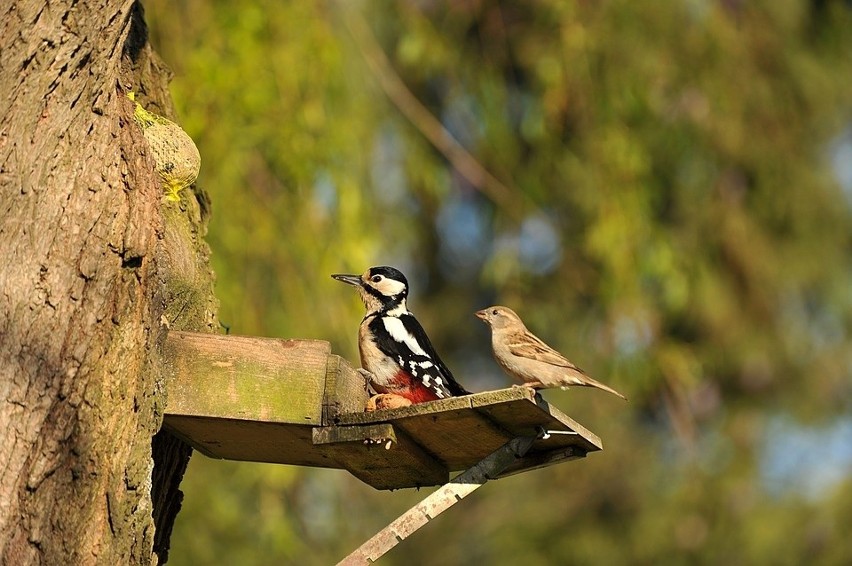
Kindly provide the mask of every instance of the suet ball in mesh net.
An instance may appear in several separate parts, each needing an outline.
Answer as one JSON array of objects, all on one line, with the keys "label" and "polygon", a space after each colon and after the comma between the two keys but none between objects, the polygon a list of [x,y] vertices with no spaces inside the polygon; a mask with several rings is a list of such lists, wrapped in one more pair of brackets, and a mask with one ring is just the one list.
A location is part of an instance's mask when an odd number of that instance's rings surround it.
[{"label": "suet ball in mesh net", "polygon": [[[134,112],[134,120],[142,128],[143,134],[151,149],[156,165],[157,170],[166,185],[166,198],[171,201],[179,201],[181,190],[191,185],[196,179],[199,173],[201,160],[199,152],[190,136],[179,126],[170,120],[146,110],[137,101]],[[130,92],[127,96],[135,102],[134,93]]]}]

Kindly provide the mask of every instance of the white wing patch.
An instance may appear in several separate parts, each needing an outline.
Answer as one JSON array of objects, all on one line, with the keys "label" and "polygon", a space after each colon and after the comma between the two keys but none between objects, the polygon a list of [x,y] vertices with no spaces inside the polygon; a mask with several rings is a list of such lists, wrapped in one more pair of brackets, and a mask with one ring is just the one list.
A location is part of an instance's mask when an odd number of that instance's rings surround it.
[{"label": "white wing patch", "polygon": [[[386,316],[381,318],[386,330],[394,340],[407,346],[411,351],[415,355],[427,356],[426,352],[420,346],[417,341],[405,328],[403,323],[399,318]],[[421,366],[425,368],[426,366]]]}]

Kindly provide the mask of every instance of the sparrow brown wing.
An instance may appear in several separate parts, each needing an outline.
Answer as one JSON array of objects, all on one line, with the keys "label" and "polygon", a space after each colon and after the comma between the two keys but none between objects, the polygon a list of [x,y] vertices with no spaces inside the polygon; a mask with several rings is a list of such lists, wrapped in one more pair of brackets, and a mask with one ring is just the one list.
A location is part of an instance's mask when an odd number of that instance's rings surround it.
[{"label": "sparrow brown wing", "polygon": [[572,369],[582,373],[586,373],[562,355],[531,333],[527,332],[512,336],[508,344],[509,350],[512,354],[521,357],[537,360],[550,365]]}]

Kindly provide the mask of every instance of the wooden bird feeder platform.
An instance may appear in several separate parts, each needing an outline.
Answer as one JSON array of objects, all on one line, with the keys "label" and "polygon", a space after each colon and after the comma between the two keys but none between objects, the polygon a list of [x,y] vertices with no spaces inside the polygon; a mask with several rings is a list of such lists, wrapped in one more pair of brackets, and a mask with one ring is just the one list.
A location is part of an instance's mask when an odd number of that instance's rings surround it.
[{"label": "wooden bird feeder platform", "polygon": [[571,460],[602,449],[601,439],[526,388],[513,388],[452,398],[395,409],[364,412],[368,396],[363,377],[347,362],[333,353],[325,341],[278,339],[170,332],[163,350],[170,373],[167,388],[168,396],[164,426],[202,453],[213,458],[344,469],[376,489],[394,489],[448,484],[451,472],[470,468],[511,441],[521,437],[533,439],[523,454],[502,468],[497,477]]}]

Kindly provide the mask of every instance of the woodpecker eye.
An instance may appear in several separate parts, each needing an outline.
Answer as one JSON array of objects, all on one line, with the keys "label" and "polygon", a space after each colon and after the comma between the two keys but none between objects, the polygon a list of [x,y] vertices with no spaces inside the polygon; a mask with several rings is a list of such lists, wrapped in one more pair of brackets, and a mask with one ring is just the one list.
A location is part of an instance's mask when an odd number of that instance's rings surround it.
[{"label": "woodpecker eye", "polygon": [[383,278],[383,276],[379,275],[374,275],[371,279],[371,281],[375,283],[379,283]]}]

